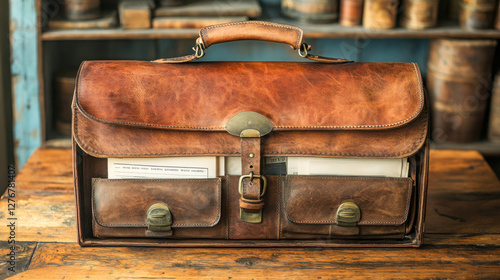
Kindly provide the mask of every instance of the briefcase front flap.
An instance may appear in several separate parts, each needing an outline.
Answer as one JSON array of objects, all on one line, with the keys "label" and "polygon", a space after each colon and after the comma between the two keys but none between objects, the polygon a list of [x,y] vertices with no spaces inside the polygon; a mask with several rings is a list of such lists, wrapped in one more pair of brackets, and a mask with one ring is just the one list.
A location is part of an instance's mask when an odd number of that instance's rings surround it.
[{"label": "briefcase front flap", "polygon": [[[354,63],[340,64],[261,62],[227,62],[175,64],[161,64],[132,61],[83,62],[79,72],[74,102],[74,138],[85,152],[97,157],[124,156],[128,157],[198,155],[239,155],[240,144],[237,136],[230,135],[226,130],[229,120],[242,112],[255,112],[265,117],[273,128],[263,153],[269,155],[295,155],[299,152],[307,155],[369,157],[403,157],[415,153],[424,143],[427,131],[427,121],[424,106],[424,95],[420,73],[415,63]],[[295,151],[298,141],[302,145]],[[332,141],[339,144],[331,146]]]},{"label": "briefcase front flap", "polygon": [[131,125],[175,130],[222,131],[230,118],[243,111],[254,111],[267,117],[272,122],[275,131],[284,130],[381,129],[401,126],[415,119],[420,113],[424,104],[424,98],[421,79],[416,65],[408,63],[355,63],[345,64],[248,62],[196,63],[174,65],[143,62],[85,62],[79,72],[77,90],[77,105],[84,114],[96,120],[112,124]]},{"label": "briefcase front flap", "polygon": [[[370,225],[387,225],[398,226],[406,222],[408,216],[412,192],[412,182],[410,178],[343,177],[310,176],[287,176],[284,195],[285,211],[286,218],[292,223],[301,224],[341,224],[343,216],[355,218],[352,223],[359,226]],[[343,207],[347,208],[344,216],[342,212]]]},{"label": "briefcase front flap", "polygon": [[177,179],[161,180],[143,179],[139,180],[129,179],[112,180],[95,178],[92,183],[93,187],[92,199],[94,220],[99,225],[105,227],[148,227],[151,212],[155,206],[162,207],[168,211],[166,219],[170,219],[170,226],[174,228],[195,227],[213,227],[219,222],[221,214],[221,179]]}]

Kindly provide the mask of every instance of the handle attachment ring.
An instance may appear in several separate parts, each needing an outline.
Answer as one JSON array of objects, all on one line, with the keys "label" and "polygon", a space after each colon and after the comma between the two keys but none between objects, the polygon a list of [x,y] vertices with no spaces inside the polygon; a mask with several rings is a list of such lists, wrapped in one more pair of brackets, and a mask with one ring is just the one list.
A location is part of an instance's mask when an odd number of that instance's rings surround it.
[{"label": "handle attachment ring", "polygon": [[310,46],[306,43],[302,43],[302,44],[298,50],[298,52],[299,56],[300,56],[304,58],[306,58],[308,55],[308,50],[312,49],[311,48],[311,46]]},{"label": "handle attachment ring", "polygon": [[195,52],[194,56],[198,59],[203,57],[205,54],[205,49],[201,43],[199,43],[194,47],[192,48]]}]

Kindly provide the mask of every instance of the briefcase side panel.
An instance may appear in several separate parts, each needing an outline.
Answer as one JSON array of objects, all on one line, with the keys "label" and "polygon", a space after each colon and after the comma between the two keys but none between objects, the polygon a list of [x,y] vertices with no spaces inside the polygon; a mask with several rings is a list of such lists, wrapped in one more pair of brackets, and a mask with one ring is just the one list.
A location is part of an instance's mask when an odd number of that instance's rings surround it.
[{"label": "briefcase side panel", "polygon": [[73,139],[73,159],[74,181],[77,213],[76,218],[78,234],[78,240],[80,244],[84,244],[86,239],[93,236],[92,229],[92,216],[91,189],[92,191],[91,182],[91,178],[98,177],[107,177],[107,160],[102,158],[96,158],[89,155],[84,152]]},{"label": "briefcase side panel", "polygon": [[422,149],[418,154],[420,166],[417,175],[419,179],[418,183],[419,189],[418,198],[417,215],[416,219],[415,232],[414,243],[417,247],[423,244],[425,226],[426,208],[427,202],[428,184],[429,174],[429,155],[430,151],[429,144],[429,137],[427,137],[427,141]]}]

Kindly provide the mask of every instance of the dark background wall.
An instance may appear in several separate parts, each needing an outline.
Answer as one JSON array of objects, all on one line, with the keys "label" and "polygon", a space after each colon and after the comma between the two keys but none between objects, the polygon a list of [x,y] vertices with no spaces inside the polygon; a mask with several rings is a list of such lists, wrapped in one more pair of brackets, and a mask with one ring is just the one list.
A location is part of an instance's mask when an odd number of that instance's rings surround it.
[{"label": "dark background wall", "polygon": [[12,105],[11,107],[12,102],[10,86],[10,57],[9,52],[10,48],[9,31],[9,1],[2,0],[0,3],[0,194],[3,193],[7,186],[8,163],[14,163],[12,143]]}]

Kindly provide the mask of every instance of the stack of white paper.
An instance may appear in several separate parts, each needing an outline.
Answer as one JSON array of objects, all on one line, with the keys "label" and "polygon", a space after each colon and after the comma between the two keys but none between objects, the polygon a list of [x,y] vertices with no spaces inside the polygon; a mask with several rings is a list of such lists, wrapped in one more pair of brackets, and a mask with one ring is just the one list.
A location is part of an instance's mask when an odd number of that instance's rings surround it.
[{"label": "stack of white paper", "polygon": [[[210,178],[228,175],[241,175],[241,157],[218,157],[213,156],[209,157],[177,157],[155,158],[108,158],[108,179],[125,179],[136,178],[140,179],[153,178],[159,179]],[[274,174],[305,175],[363,176],[390,177],[408,177],[409,164],[407,158],[391,159],[363,159],[341,158],[295,157],[265,157],[266,171],[275,172],[270,174]]]},{"label": "stack of white paper", "polygon": [[177,157],[155,158],[108,158],[108,179],[130,179],[132,178],[143,179],[151,178],[162,179],[209,178],[215,178],[217,173],[217,157],[214,156],[210,157]]},{"label": "stack of white paper", "polygon": [[288,157],[287,174],[296,175],[326,175],[349,176],[366,176],[389,177],[408,177],[408,170],[409,166],[407,158],[389,159],[362,159],[340,158],[327,158],[305,157]]}]

